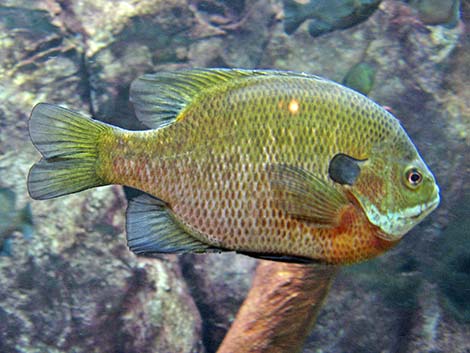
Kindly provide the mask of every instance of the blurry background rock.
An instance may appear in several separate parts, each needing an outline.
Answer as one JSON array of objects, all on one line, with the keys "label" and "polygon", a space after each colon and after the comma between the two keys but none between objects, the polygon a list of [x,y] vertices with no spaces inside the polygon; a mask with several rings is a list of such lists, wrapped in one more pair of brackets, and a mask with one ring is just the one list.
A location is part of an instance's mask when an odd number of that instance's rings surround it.
[{"label": "blurry background rock", "polygon": [[372,89],[374,84],[376,71],[375,67],[371,64],[365,62],[361,62],[353,66],[347,73],[342,82],[345,85],[367,96]]},{"label": "blurry background rock", "polygon": [[[199,313],[188,291],[175,257],[162,260],[139,260],[127,250],[123,233],[125,200],[120,188],[112,187],[87,192],[51,202],[31,203],[36,234],[29,240],[19,237],[11,238],[12,256],[1,256],[0,261],[0,352],[7,352],[118,352],[204,352],[201,340],[201,322]],[[76,16],[72,2],[57,3],[50,1],[16,1],[0,4],[0,100],[0,171],[2,187],[9,188],[17,195],[17,207],[21,208],[29,202],[25,182],[30,163],[39,158],[28,140],[27,119],[32,106],[39,101],[57,102],[81,110],[90,110],[92,93],[89,71],[90,62],[88,40],[84,27],[92,25],[80,21]],[[98,2],[94,2],[88,21],[116,18],[112,15],[99,12]],[[106,33],[113,33],[116,24],[101,25],[97,40],[105,42]],[[121,2],[126,9],[132,8],[131,3]]]},{"label": "blurry background rock", "polygon": [[407,2],[418,11],[419,18],[424,24],[431,25],[445,25],[452,27],[457,24],[460,16],[460,0],[408,0]]},{"label": "blurry background rock", "polygon": [[[222,0],[133,0],[107,1],[3,0],[0,7],[0,185],[15,192],[17,211],[31,203],[35,234],[29,241],[20,235],[12,237],[13,256],[0,258],[0,351],[149,352],[215,352],[247,291],[255,260],[232,254],[138,259],[127,250],[123,233],[125,199],[119,187],[103,188],[48,202],[31,202],[24,184],[29,167],[39,157],[28,140],[27,119],[33,105],[43,100],[94,114],[97,118],[129,128],[140,128],[128,100],[128,87],[133,78],[145,72],[186,67],[217,67],[276,68],[310,72],[341,82],[357,63],[370,63],[374,69],[373,85],[366,84],[369,96],[398,115],[437,177],[442,190],[442,205],[435,213],[408,235],[398,248],[379,259],[343,271],[334,285],[304,352],[463,352],[470,350],[468,310],[468,235],[463,220],[466,214],[461,205],[468,204],[470,163],[470,92],[467,87],[470,74],[470,1],[461,1],[461,15],[456,1],[410,1],[382,0],[368,16],[313,37],[309,24],[314,15],[298,14],[308,20],[286,35],[285,0],[228,1]],[[440,10],[429,10],[430,6],[440,6]]]},{"label": "blurry background rock", "polygon": [[23,208],[19,209],[16,204],[16,194],[11,189],[5,188],[0,188],[0,255],[9,256],[13,255],[12,246],[12,238],[15,232],[21,232],[25,238],[30,239],[34,231],[33,215],[32,214],[30,204],[26,204]]},{"label": "blurry background rock", "polygon": [[287,0],[283,0],[285,17],[284,22],[285,30],[287,34],[293,34],[304,21],[309,20],[308,31],[310,35],[314,37],[340,29],[346,29],[366,20],[377,8],[382,0]]},{"label": "blurry background rock", "polygon": [[258,262],[255,258],[230,253],[224,254],[214,254],[210,256],[204,256],[189,254],[182,257],[183,272],[191,292],[198,305],[202,318],[203,316],[204,340],[208,353],[216,351],[232,323],[239,308],[250,289],[252,274]]}]

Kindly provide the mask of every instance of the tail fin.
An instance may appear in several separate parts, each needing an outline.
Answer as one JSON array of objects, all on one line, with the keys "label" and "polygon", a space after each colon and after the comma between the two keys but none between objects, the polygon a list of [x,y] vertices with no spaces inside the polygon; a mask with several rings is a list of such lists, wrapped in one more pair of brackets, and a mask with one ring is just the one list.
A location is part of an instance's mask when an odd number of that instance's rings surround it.
[{"label": "tail fin", "polygon": [[96,173],[96,166],[98,151],[98,143],[100,136],[107,130],[113,129],[110,126],[64,108],[48,104],[41,103],[35,106],[31,114],[29,125],[30,136],[33,143],[42,155],[44,157],[30,169],[27,183],[30,196],[34,199],[49,199],[105,184]]}]

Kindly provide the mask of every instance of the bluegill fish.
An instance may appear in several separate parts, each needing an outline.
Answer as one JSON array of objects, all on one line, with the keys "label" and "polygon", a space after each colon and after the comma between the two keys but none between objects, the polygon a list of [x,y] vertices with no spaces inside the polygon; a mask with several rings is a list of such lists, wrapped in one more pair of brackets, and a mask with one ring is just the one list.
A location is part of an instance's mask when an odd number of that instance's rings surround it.
[{"label": "bluegill fish", "polygon": [[6,188],[0,188],[0,255],[12,255],[11,236],[16,230],[22,233],[24,237],[29,238],[33,235],[33,218],[30,205],[29,203],[21,209],[16,209],[16,195],[13,190]]},{"label": "bluegill fish", "polygon": [[102,185],[119,184],[139,189],[147,193],[129,202],[127,213],[127,236],[130,249],[140,255],[231,250],[259,257],[293,261],[312,261],[336,264],[350,263],[373,257],[390,248],[439,204],[439,189],[433,176],[398,120],[380,106],[361,94],[331,81],[307,74],[293,72],[229,69],[194,69],[145,75],[132,82],[130,94],[138,119],[151,129],[143,131],[129,131],[94,120],[79,113],[55,105],[39,104],[32,111],[29,127],[32,142],[44,157],[31,168],[28,179],[29,192],[33,199],[48,199]]}]

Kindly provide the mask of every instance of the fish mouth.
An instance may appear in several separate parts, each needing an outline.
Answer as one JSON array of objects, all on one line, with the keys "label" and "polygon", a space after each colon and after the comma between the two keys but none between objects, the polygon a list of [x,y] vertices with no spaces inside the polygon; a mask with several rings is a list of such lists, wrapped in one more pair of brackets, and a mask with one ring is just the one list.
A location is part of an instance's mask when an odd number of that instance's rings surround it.
[{"label": "fish mouth", "polygon": [[439,192],[437,195],[432,201],[408,208],[397,214],[388,214],[387,230],[380,226],[381,230],[378,235],[380,238],[389,241],[398,241],[410,230],[419,223],[440,204]]},{"label": "fish mouth", "polygon": [[428,200],[430,201],[404,209],[397,211],[382,212],[378,207],[364,199],[351,193],[354,198],[361,206],[365,213],[370,223],[377,227],[377,231],[376,236],[381,239],[391,242],[399,241],[406,233],[419,223],[440,204],[440,194],[438,185],[436,184],[431,197]]},{"label": "fish mouth", "polygon": [[401,220],[409,220],[407,219],[416,220],[425,216],[431,212],[437,207],[440,202],[440,199],[439,194],[434,200],[427,203],[426,203],[406,209],[401,213],[403,214],[397,217],[397,218]]}]

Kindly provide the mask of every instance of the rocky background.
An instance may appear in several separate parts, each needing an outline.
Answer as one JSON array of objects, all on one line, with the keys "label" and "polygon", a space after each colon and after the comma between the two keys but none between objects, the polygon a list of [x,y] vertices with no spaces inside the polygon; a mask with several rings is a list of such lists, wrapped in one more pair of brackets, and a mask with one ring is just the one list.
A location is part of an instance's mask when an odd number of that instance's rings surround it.
[{"label": "rocky background", "polygon": [[[335,283],[303,352],[470,352],[470,257],[469,242],[470,186],[470,91],[467,86],[470,75],[470,1],[378,1],[378,9],[349,28],[336,30],[338,21],[332,21],[330,32],[312,36],[312,19],[322,15],[312,12],[292,34],[285,34],[285,0],[230,1],[220,0],[80,0],[0,0],[0,187],[10,188],[16,193],[18,210],[31,203],[35,233],[27,240],[19,231],[0,235],[0,244],[7,238],[12,248],[0,258],[0,352],[215,352],[248,290],[256,260],[235,254],[170,256],[150,260],[137,258],[127,250],[123,225],[126,200],[120,187],[107,187],[45,202],[30,201],[25,182],[29,166],[40,157],[28,140],[27,119],[33,105],[44,100],[92,113],[96,118],[131,129],[139,129],[128,100],[129,83],[141,73],[185,67],[231,67],[288,69],[313,73],[341,82],[354,66],[363,62],[370,69],[365,84],[360,75],[352,80],[364,85],[370,97],[389,108],[399,117],[437,177],[442,191],[442,206],[403,240],[400,246],[377,260],[344,269]],[[456,16],[455,7],[461,6],[461,16]]]}]

